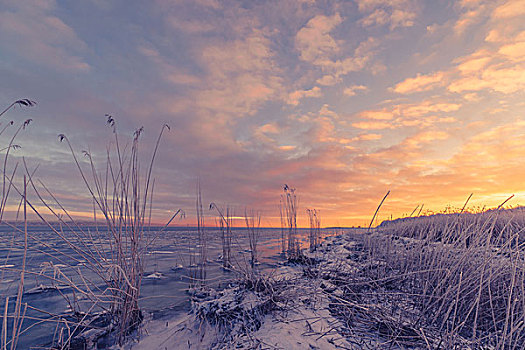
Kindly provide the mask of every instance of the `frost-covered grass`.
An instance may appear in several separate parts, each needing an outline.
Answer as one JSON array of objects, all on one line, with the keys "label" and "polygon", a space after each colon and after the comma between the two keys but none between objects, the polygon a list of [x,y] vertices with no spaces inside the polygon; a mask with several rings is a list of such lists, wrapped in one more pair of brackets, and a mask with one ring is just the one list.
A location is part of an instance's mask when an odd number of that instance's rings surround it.
[{"label": "frost-covered grass", "polygon": [[[84,158],[79,158],[65,135],[59,135],[59,140],[65,143],[78,170],[78,176],[88,192],[87,199],[93,206],[93,224],[86,226],[75,219],[74,215],[44,183],[37,180],[24,161],[24,168],[27,179],[27,189],[32,194],[26,198],[24,189],[23,193],[24,205],[54,234],[55,239],[47,242],[36,234],[26,234],[26,250],[28,237],[32,244],[30,252],[46,256],[46,261],[40,265],[41,271],[27,271],[23,265],[21,271],[47,282],[41,290],[54,290],[62,296],[68,305],[67,312],[59,314],[28,306],[33,311],[42,315],[32,320],[35,325],[46,323],[54,325],[55,331],[50,336],[50,342],[54,348],[66,349],[77,346],[87,348],[103,343],[111,345],[115,343],[123,344],[140,325],[144,316],[139,305],[141,286],[144,275],[144,262],[149,246],[153,244],[156,237],[150,230],[153,185],[152,170],[162,134],[168,126],[162,128],[147,166],[141,169],[141,155],[139,151],[139,139],[143,128],[136,130],[129,144],[121,145],[112,116],[108,116],[108,124],[112,129],[114,137],[114,147],[108,147],[105,159],[96,161],[90,152],[82,151]],[[179,214],[179,209],[160,232]],[[24,293],[23,286],[18,296],[17,302]],[[19,306],[14,313],[20,318]],[[63,288],[71,292],[60,292]],[[28,329],[26,336],[31,336]]]},{"label": "frost-covered grass", "polygon": [[[248,283],[249,275],[234,288],[218,297],[198,306],[198,310],[215,310],[210,305],[224,305],[200,319],[218,325],[217,320],[210,322],[213,317],[224,317],[219,333],[228,336],[228,343],[214,342],[216,349],[240,344],[257,344],[263,348],[269,344],[278,348],[293,343],[309,344],[312,336],[327,341],[326,348],[373,349],[522,349],[525,345],[525,264],[523,257],[523,245],[519,238],[523,228],[521,210],[494,210],[475,214],[468,213],[430,216],[386,224],[369,234],[360,233],[329,238],[313,252],[302,251],[305,258],[293,260],[299,264],[286,264],[277,270],[288,274],[286,282],[273,278],[266,279],[264,293],[254,291],[253,284]],[[262,312],[251,312],[263,305],[269,306]],[[299,336],[286,336],[287,332],[301,332]],[[278,340],[273,337],[276,328],[280,330]]]},{"label": "frost-covered grass", "polygon": [[[25,331],[24,324],[25,315],[27,310],[27,304],[24,304],[22,298],[24,290],[25,274],[28,246],[27,232],[26,177],[21,186],[14,176],[17,175],[18,164],[10,162],[10,156],[12,151],[21,147],[14,142],[22,130],[25,130],[32,120],[27,118],[23,123],[16,123],[13,121],[5,121],[5,116],[7,112],[16,107],[33,107],[37,103],[28,99],[21,99],[12,103],[0,113],[0,118],[4,118],[0,123],[0,156],[2,159],[0,167],[2,173],[1,177],[2,189],[0,195],[0,223],[2,223],[8,200],[13,199],[18,205],[17,219],[23,204],[23,214],[24,230],[18,229],[18,232],[13,233],[12,243],[15,239],[14,236],[18,234],[24,236],[23,257],[21,266],[16,267],[16,274],[19,276],[16,282],[18,285],[16,297],[11,302],[9,296],[1,295],[2,326],[0,336],[0,348],[3,350],[12,349],[16,349],[21,334]],[[12,251],[15,247],[12,245],[6,255],[0,261],[0,283],[4,282],[6,269],[10,268],[9,259]],[[10,126],[16,129],[10,134],[8,134]],[[14,305],[13,310],[10,310],[10,305]],[[14,186],[16,180],[18,187]]]},{"label": "frost-covered grass", "polygon": [[[385,278],[403,292],[411,296],[421,314],[415,326],[420,326],[425,320],[438,331],[442,347],[447,348],[453,345],[453,339],[463,338],[475,347],[485,347],[499,349],[523,348],[525,344],[525,265],[523,247],[520,238],[524,228],[524,217],[522,209],[509,210],[496,210],[475,214],[468,213],[430,216],[384,224],[377,234],[367,237],[364,241],[364,247],[371,261],[381,262],[377,269],[368,271],[368,277],[380,280]],[[414,237],[418,239],[403,238],[403,236]]]}]

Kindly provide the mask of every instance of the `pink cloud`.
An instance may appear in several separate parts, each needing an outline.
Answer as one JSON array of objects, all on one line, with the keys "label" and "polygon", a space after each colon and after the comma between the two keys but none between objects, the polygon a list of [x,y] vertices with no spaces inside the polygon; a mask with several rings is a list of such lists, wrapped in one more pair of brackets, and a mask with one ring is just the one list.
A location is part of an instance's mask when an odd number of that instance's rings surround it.
[{"label": "pink cloud", "polygon": [[362,85],[353,85],[348,87],[343,90],[343,93],[348,96],[354,96],[359,92],[365,92],[369,89],[366,86]]},{"label": "pink cloud", "polygon": [[321,89],[317,86],[316,86],[311,89],[307,90],[299,90],[291,92],[288,96],[287,103],[296,106],[298,105],[300,100],[306,98],[312,98],[321,97],[322,95]]}]

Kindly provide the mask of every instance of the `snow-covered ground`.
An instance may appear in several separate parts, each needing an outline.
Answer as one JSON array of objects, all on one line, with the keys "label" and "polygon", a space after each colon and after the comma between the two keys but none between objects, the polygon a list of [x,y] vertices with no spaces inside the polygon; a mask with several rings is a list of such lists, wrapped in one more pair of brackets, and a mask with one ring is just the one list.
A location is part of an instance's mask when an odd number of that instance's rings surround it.
[{"label": "snow-covered ground", "polygon": [[[420,312],[413,297],[403,292],[390,276],[400,276],[379,259],[372,257],[369,247],[365,249],[363,235],[343,236],[328,237],[314,253],[304,252],[303,264],[284,263],[274,271],[239,280],[239,283],[220,291],[209,289],[197,293],[190,313],[181,317],[146,322],[141,337],[125,347],[128,349],[333,349],[435,349],[444,341],[430,320]],[[392,246],[392,254],[400,253],[414,244],[413,239],[396,237],[384,242]],[[446,340],[456,345],[458,349],[470,349],[467,342],[462,337]]]}]

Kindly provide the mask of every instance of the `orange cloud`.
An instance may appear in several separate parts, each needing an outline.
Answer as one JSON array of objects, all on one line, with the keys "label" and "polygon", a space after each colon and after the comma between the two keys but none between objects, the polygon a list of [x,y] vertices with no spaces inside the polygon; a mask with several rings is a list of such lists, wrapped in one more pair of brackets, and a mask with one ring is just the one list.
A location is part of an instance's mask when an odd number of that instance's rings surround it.
[{"label": "orange cloud", "polygon": [[383,137],[382,136],[381,134],[370,133],[368,134],[362,134],[357,137],[356,136],[356,140],[363,141],[372,141],[379,140]]},{"label": "orange cloud", "polygon": [[525,67],[521,66],[517,66],[510,68],[499,68],[498,65],[487,69],[481,72],[480,76],[471,76],[454,81],[447,88],[452,92],[477,91],[489,89],[507,94],[514,93],[523,90],[525,87]]},{"label": "orange cloud", "polygon": [[462,72],[460,73],[466,74],[480,71],[482,69],[490,62],[492,58],[490,57],[482,57],[478,58],[475,58],[469,59],[465,61],[458,66],[458,69]]},{"label": "orange cloud", "polygon": [[359,113],[359,117],[366,119],[381,120],[390,120],[394,118],[394,114],[390,111],[385,108],[381,110],[369,110]]},{"label": "orange cloud", "polygon": [[390,123],[375,121],[364,121],[360,122],[352,123],[352,126],[359,129],[369,130],[373,130],[390,129],[395,127]]},{"label": "orange cloud", "polygon": [[505,45],[500,48],[498,52],[506,56],[512,60],[515,61],[523,61],[525,56],[525,41],[521,41],[523,42],[512,43],[514,44]]},{"label": "orange cloud", "polygon": [[408,138],[404,140],[404,144],[411,148],[418,147],[423,144],[438,140],[444,140],[449,138],[449,133],[442,131],[424,131]]},{"label": "orange cloud", "polygon": [[521,0],[511,0],[497,7],[493,12],[493,17],[499,19],[506,19],[525,15],[525,3]]},{"label": "orange cloud", "polygon": [[444,74],[441,71],[436,73],[427,75],[422,75],[418,74],[415,78],[408,78],[401,82],[396,85],[393,89],[396,93],[407,94],[417,92],[430,90],[443,83]]},{"label": "orange cloud", "polygon": [[397,104],[377,110],[369,110],[363,111],[357,114],[358,118],[367,119],[367,121],[353,123],[352,126],[361,129],[375,130],[384,129],[397,129],[405,126],[422,127],[427,127],[439,123],[450,123],[457,120],[452,117],[443,114],[457,111],[463,106],[459,103],[440,102],[429,100],[425,100],[419,103],[415,103]]},{"label": "orange cloud", "polygon": [[468,27],[472,25],[481,21],[482,17],[487,13],[488,9],[485,4],[476,4],[476,6],[472,8],[467,10],[466,12],[462,13],[460,17],[455,24],[454,29],[457,34],[461,34],[465,32]]}]

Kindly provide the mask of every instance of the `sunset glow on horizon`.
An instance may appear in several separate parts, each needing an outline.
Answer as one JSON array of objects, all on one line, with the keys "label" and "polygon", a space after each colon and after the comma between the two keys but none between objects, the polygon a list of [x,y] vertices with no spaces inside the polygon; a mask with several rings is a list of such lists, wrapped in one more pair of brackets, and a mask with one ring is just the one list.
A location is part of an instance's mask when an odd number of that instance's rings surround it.
[{"label": "sunset glow on horizon", "polygon": [[[367,226],[384,194],[391,191],[380,211],[378,221],[410,214],[416,207],[437,212],[449,206],[461,208],[472,192],[469,207],[495,207],[514,194],[508,205],[525,205],[525,0],[364,0],[342,1],[290,0],[277,1],[191,0],[117,1],[0,0],[0,111],[19,98],[29,98],[39,103],[33,108],[15,108],[2,117],[0,128],[12,119],[16,125],[31,117],[34,122],[16,138],[21,148],[12,152],[12,163],[25,161],[31,171],[38,166],[35,174],[78,219],[92,218],[93,205],[66,145],[56,137],[62,133],[68,137],[83,166],[89,166],[81,150],[88,150],[102,170],[107,145],[115,141],[104,115],[114,115],[121,140],[129,140],[134,130],[144,125],[141,149],[144,153],[142,168],[146,168],[158,135],[165,122],[171,127],[163,136],[154,169],[155,185],[153,223],[162,224],[180,207],[187,216],[174,225],[195,225],[196,183],[201,185],[203,202],[233,207],[240,227],[245,208],[261,211],[263,227],[280,227],[279,200],[285,183],[296,189],[299,205],[299,226],[307,227],[306,207],[320,210],[322,226]],[[216,212],[205,209],[208,225],[214,225]],[[8,208],[12,215],[18,209],[16,200]]]}]

